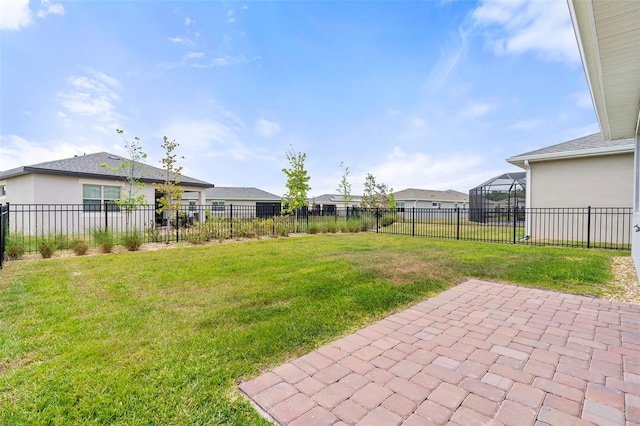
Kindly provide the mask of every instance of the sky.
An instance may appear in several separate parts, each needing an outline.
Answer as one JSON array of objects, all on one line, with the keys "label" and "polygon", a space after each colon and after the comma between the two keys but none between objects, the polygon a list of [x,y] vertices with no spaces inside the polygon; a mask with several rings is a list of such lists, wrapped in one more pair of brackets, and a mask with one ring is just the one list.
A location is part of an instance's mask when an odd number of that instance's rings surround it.
[{"label": "sky", "polygon": [[565,0],[455,1],[112,1],[2,0],[0,7],[0,170],[102,151],[125,156],[124,141],[115,129],[123,129],[128,140],[139,137],[149,165],[161,167],[163,135],[176,140],[183,174],[221,186],[256,187],[280,196],[286,192],[286,151],[306,153],[305,167],[310,177],[310,197],[336,192],[343,173],[341,162],[348,167],[353,194],[361,194],[367,173],[396,191],[411,188],[466,191],[503,172],[522,171],[504,160],[509,157],[599,131]]}]

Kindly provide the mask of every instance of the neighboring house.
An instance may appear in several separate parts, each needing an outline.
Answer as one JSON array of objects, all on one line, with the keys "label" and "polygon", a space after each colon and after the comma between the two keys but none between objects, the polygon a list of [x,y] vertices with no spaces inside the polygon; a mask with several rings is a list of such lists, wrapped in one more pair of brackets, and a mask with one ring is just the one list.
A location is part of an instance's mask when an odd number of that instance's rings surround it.
[{"label": "neighboring house", "polygon": [[[271,217],[280,214],[281,208],[281,197],[254,187],[215,187],[213,188],[207,188],[205,192],[205,202],[201,205],[206,205],[212,215],[223,215],[230,210],[230,206],[233,206],[234,214],[240,214],[244,217]],[[190,195],[183,197],[190,205],[194,206],[199,203],[194,195]]]},{"label": "neighboring house", "polygon": [[352,195],[352,198],[346,206],[343,200],[343,196],[339,194],[324,194],[319,196],[310,198],[309,200],[309,208],[314,214],[329,215],[335,214],[337,210],[347,207],[359,207],[362,197],[358,195]]},{"label": "neighboring house", "polygon": [[394,193],[396,208],[400,209],[411,208],[420,208],[443,209],[459,208],[463,209],[468,207],[469,199],[468,194],[453,190],[448,190],[444,191],[409,188]]},{"label": "neighboring house", "polygon": [[[0,172],[0,203],[10,203],[16,205],[47,205],[43,210],[64,210],[60,205],[76,205],[72,216],[63,217],[63,213],[56,215],[49,214],[50,218],[34,217],[23,220],[30,227],[35,226],[39,229],[21,229],[20,224],[12,223],[12,229],[19,229],[22,233],[48,232],[53,225],[58,230],[61,222],[68,228],[96,228],[95,219],[101,218],[99,212],[104,211],[109,202],[118,200],[127,183],[120,174],[111,169],[119,166],[123,160],[121,156],[103,152],[35,164]],[[136,176],[141,176],[140,181],[146,185],[137,193],[144,196],[149,204],[154,204],[158,197],[158,192],[153,183],[164,183],[163,169],[136,162]],[[180,184],[187,194],[191,193],[203,202],[206,188],[213,188],[213,184],[183,175],[180,179]],[[117,206],[111,203],[108,208],[110,215],[121,215]],[[29,210],[29,215],[39,215]],[[41,210],[40,215],[46,214]]]},{"label": "neighboring house", "polygon": [[526,170],[526,207],[535,208],[584,207],[631,207],[633,203],[634,149],[634,139],[621,139],[610,141],[604,141],[602,133],[597,133],[508,158],[508,162]]}]

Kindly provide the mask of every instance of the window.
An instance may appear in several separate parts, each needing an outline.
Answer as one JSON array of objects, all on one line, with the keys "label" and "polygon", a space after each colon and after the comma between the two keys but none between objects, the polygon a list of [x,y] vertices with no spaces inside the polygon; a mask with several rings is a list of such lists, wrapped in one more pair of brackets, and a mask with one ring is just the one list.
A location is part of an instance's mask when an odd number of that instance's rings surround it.
[{"label": "window", "polygon": [[225,210],[225,205],[224,201],[213,201],[212,204],[212,212],[224,212]]},{"label": "window", "polygon": [[0,196],[6,196],[7,192],[6,185],[2,185],[1,187],[0,185]]},{"label": "window", "polygon": [[195,211],[196,202],[194,201],[189,201],[189,211]]},{"label": "window", "polygon": [[432,205],[432,207],[438,207],[439,202],[438,204],[438,202],[433,202]]},{"label": "window", "polygon": [[83,185],[83,210],[86,212],[101,211],[103,203],[107,203],[107,211],[119,211],[119,206],[114,202],[120,199],[120,187],[95,185]]},{"label": "window", "polygon": [[396,202],[395,205],[396,210],[399,212],[404,212],[405,206],[405,202]]}]

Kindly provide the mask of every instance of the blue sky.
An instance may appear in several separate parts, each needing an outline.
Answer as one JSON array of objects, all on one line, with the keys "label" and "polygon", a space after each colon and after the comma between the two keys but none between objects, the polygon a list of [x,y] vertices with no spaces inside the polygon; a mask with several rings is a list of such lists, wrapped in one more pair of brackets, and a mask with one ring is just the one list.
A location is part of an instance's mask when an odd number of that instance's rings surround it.
[{"label": "blue sky", "polygon": [[160,166],[162,135],[177,140],[184,174],[222,186],[254,186],[281,196],[285,191],[286,150],[306,152],[312,196],[335,192],[341,177],[340,161],[349,167],[353,193],[361,193],[366,173],[397,190],[408,188],[468,190],[494,176],[515,169],[504,158],[599,131],[565,1],[350,1],[215,2],[197,1],[91,1],[77,2],[4,0],[0,9],[0,170],[102,150],[123,155],[122,140],[114,129],[123,128],[127,137],[140,137],[150,165]]}]

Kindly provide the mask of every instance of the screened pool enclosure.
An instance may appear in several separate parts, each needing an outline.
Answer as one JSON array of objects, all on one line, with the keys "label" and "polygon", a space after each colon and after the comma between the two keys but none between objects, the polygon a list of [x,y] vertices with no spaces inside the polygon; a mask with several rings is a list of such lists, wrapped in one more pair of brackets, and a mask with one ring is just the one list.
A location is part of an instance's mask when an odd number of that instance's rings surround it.
[{"label": "screened pool enclosure", "polygon": [[515,172],[513,173],[505,173],[499,176],[493,178],[469,191],[469,220],[475,222],[483,223],[492,222],[503,222],[524,221],[526,185],[526,172]]}]

